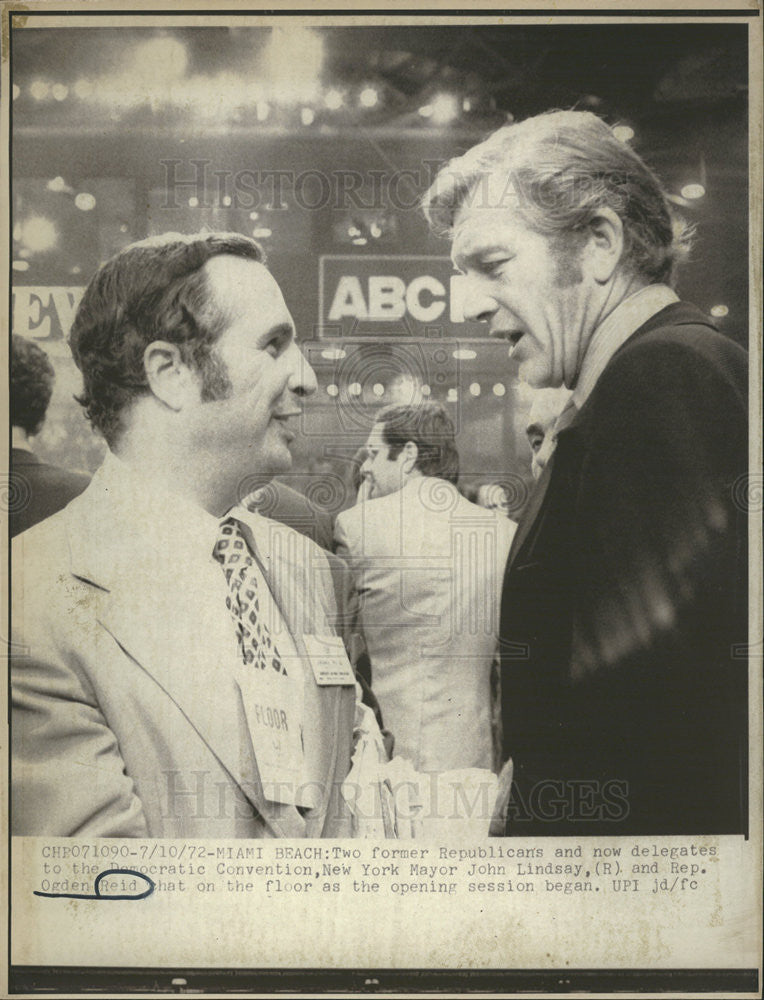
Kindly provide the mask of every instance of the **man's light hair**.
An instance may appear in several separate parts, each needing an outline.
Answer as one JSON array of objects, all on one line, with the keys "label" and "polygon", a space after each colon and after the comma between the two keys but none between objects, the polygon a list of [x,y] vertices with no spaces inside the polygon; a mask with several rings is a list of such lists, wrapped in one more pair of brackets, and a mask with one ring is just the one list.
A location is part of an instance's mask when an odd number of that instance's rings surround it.
[{"label": "man's light hair", "polygon": [[582,236],[601,208],[609,207],[621,218],[624,230],[623,266],[650,282],[674,283],[676,266],[689,250],[690,228],[675,217],[659,180],[629,145],[616,138],[609,126],[595,114],[579,111],[551,111],[502,128],[463,155],[444,165],[422,201],[425,214],[434,232],[450,236],[457,213],[464,207],[486,210],[516,206],[526,226],[547,237]]}]

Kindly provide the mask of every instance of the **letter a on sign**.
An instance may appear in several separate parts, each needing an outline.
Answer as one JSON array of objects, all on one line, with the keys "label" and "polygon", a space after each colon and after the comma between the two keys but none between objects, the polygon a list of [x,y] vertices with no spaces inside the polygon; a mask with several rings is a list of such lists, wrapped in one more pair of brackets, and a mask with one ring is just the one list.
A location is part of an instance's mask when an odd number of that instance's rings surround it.
[{"label": "letter a on sign", "polygon": [[360,320],[366,320],[368,315],[366,304],[359,278],[353,275],[344,275],[339,279],[328,317],[329,321],[335,322],[345,317],[350,317]]}]

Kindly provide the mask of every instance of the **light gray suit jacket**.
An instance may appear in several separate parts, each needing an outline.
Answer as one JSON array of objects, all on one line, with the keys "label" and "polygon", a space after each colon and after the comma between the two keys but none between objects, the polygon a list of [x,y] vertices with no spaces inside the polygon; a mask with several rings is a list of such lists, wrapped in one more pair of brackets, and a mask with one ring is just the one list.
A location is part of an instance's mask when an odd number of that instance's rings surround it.
[{"label": "light gray suit jacket", "polygon": [[[315,806],[307,811],[265,800],[240,692],[230,665],[237,652],[231,618],[202,599],[193,578],[184,578],[184,567],[158,552],[143,532],[139,512],[131,524],[97,473],[89,488],[66,509],[14,540],[13,562],[12,761],[12,829],[15,834],[178,837],[348,836],[348,816],[339,788],[349,769],[355,697],[353,686],[318,687],[309,666],[304,671],[304,736],[307,779],[317,791]],[[270,588],[300,654],[304,653],[303,632],[332,633],[326,622],[336,612],[330,571],[323,553],[312,541],[285,526],[253,515],[248,522]]]},{"label": "light gray suit jacket", "polygon": [[410,759],[417,769],[439,771],[471,766],[492,767],[490,670],[497,644],[501,582],[515,526],[509,519],[467,501],[451,483],[433,477],[410,479],[401,491],[356,505],[338,516],[335,528],[336,552],[346,559],[355,574],[361,602],[361,620],[372,666],[372,683],[387,726],[395,736],[395,754]]}]

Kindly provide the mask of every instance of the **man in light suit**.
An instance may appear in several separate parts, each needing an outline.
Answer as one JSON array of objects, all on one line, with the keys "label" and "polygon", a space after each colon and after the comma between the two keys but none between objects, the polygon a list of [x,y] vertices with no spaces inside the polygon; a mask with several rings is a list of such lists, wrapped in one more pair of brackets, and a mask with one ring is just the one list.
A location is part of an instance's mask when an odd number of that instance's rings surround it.
[{"label": "man in light suit", "polygon": [[518,528],[505,575],[501,618],[505,752],[515,763],[507,832],[511,834],[737,834],[747,830],[747,521],[744,490],[747,479],[747,356],[694,306],[681,302],[671,286],[685,243],[661,185],[642,160],[595,115],[585,112],[551,112],[504,128],[444,168],[425,199],[430,223],[453,239],[452,259],[465,276],[464,316],[486,322],[492,336],[507,339],[521,379],[537,388],[565,385],[573,394],[552,430],[557,440]]},{"label": "man in light suit", "polygon": [[[83,406],[111,450],[86,491],[65,510],[17,538],[13,558],[15,660],[12,675],[13,833],[43,835],[189,837],[343,836],[350,830],[338,786],[348,773],[355,699],[354,678],[327,623],[335,609],[331,573],[321,550],[305,536],[238,506],[240,490],[289,468],[303,398],[315,390],[315,376],[297,346],[292,318],[256,242],[236,234],[168,235],[133,245],[105,264],[87,287],[69,341],[84,378]],[[340,673],[327,677],[321,654],[327,654]]]},{"label": "man in light suit", "polygon": [[395,755],[410,759],[417,770],[432,771],[492,766],[490,671],[496,646],[501,578],[515,526],[511,520],[466,501],[457,490],[458,462],[453,423],[441,404],[427,402],[417,406],[390,407],[380,412],[369,436],[362,472],[369,484],[369,499],[339,514],[336,523],[337,552],[345,558],[356,575],[361,603],[361,619],[371,663],[373,685],[387,726],[395,736]]}]

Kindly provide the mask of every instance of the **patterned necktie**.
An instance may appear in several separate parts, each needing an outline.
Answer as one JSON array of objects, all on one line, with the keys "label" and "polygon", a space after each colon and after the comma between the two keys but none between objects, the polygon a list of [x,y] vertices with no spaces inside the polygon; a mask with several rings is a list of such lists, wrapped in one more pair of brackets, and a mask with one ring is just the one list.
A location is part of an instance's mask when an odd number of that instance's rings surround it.
[{"label": "patterned necktie", "polygon": [[258,579],[254,571],[254,561],[239,524],[233,517],[221,522],[218,539],[213,550],[214,558],[221,563],[229,590],[226,603],[234,621],[240,648],[245,664],[263,670],[270,667],[285,677],[287,673],[267,625],[261,613],[258,591]]}]

